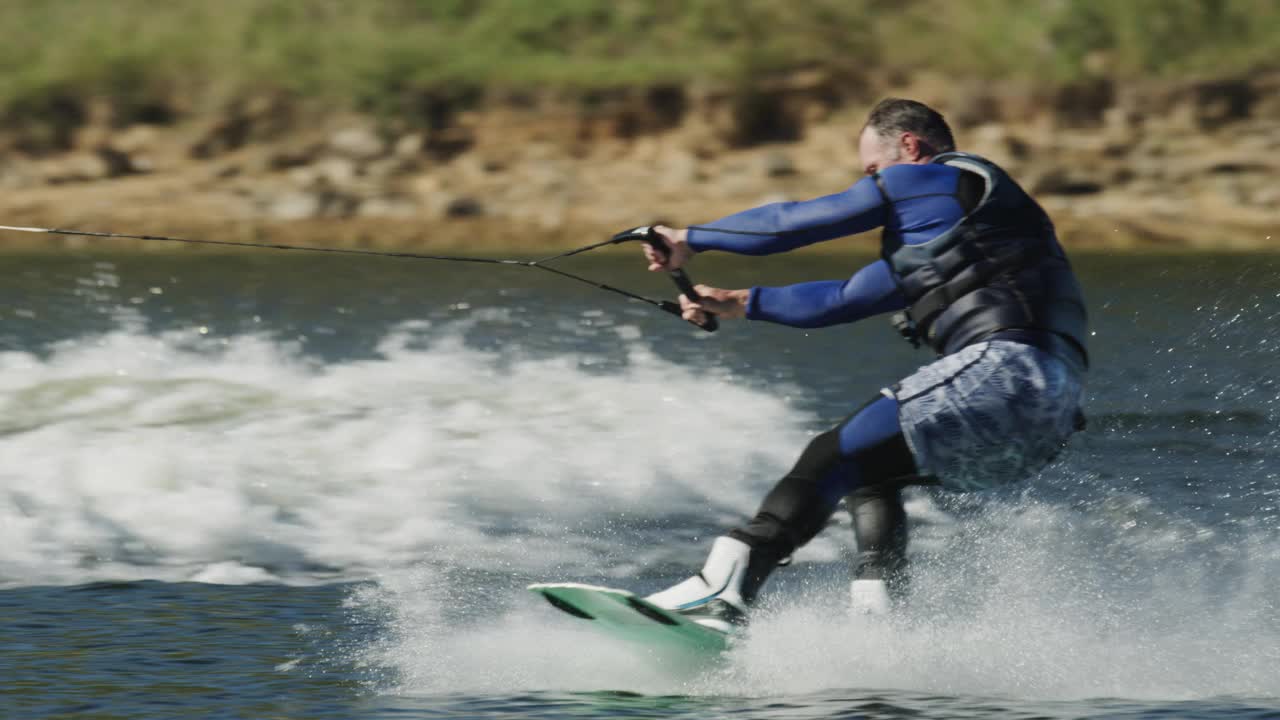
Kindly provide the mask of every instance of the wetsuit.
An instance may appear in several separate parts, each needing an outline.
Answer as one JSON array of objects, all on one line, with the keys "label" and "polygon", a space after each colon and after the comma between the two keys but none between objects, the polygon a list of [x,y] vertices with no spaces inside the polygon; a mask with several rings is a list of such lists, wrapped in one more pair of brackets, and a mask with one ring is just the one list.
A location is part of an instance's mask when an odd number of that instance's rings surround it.
[{"label": "wetsuit", "polygon": [[[930,325],[927,339],[943,358],[882,392],[828,432],[815,438],[789,473],[773,488],[750,524],[730,532],[769,559],[785,557],[822,530],[841,497],[847,497],[860,552],[855,575],[900,585],[907,535],[900,493],[903,485],[926,482],[968,490],[1021,478],[1047,462],[1077,426],[1081,379],[1087,361],[1083,344],[1084,310],[1075,281],[1042,210],[998,168],[983,159],[954,153],[926,165],[894,165],[840,193],[807,201],[771,204],[690,228],[687,242],[697,252],[717,250],[749,255],[767,255],[883,227],[882,257],[846,279],[750,289],[746,318],[808,329],[849,322],[908,308]],[[1031,315],[1019,316],[1022,306],[1033,308]],[[1023,425],[1033,430],[1016,438]],[[939,325],[949,332],[937,338]]]}]

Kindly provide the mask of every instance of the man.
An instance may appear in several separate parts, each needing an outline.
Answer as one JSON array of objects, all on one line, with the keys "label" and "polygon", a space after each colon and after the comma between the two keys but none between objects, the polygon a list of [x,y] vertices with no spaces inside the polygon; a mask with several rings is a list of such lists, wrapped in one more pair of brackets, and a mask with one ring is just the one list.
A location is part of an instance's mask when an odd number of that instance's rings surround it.
[{"label": "man", "polygon": [[687,229],[656,228],[666,246],[664,254],[645,247],[650,271],[680,268],[699,252],[717,250],[750,255],[772,254],[882,226],[881,257],[847,279],[745,289],[698,288],[702,300],[681,299],[685,318],[700,322],[708,311],[726,319],[745,318],[808,328],[852,322],[894,310],[897,329],[915,343],[928,344],[941,358],[880,393],[831,430],[816,437],[748,523],[715,540],[702,572],[649,598],[653,603],[689,614],[703,624],[727,632],[742,621],[770,571],[823,529],[841,497],[847,498],[859,550],[851,584],[852,606],[861,612],[884,613],[903,592],[907,530],[900,492],[904,484],[927,483],[958,491],[980,490],[1019,480],[1041,469],[1084,422],[1079,409],[1087,360],[1087,319],[1082,293],[1046,214],[1002,169],[984,158],[955,151],[951,131],[940,113],[919,102],[890,97],[872,109],[858,141],[866,177],[844,192],[808,201],[772,204]]}]

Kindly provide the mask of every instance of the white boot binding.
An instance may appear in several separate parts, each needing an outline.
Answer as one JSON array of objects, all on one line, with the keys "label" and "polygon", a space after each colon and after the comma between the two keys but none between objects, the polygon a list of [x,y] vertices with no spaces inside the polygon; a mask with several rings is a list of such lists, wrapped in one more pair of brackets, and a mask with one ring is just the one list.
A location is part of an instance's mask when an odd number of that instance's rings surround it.
[{"label": "white boot binding", "polygon": [[880,579],[858,579],[851,582],[850,588],[851,610],[854,614],[877,616],[883,616],[888,614],[893,606],[885,581]]},{"label": "white boot binding", "polygon": [[[752,558],[752,548],[744,542],[728,536],[723,536],[716,539],[704,566],[699,573],[672,587],[647,597],[649,602],[689,617],[699,624],[726,633],[745,623],[748,602],[744,597],[744,588]],[[746,594],[755,596],[748,588]]]}]

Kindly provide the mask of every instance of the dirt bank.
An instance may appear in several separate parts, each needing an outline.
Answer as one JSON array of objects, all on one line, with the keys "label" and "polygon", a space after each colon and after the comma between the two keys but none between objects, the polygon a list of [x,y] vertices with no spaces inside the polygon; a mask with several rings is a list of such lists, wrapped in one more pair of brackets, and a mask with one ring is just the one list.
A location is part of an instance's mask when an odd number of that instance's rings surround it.
[{"label": "dirt bank", "polygon": [[[318,113],[278,96],[243,99],[213,117],[157,112],[156,123],[115,126],[109,101],[86,102],[50,142],[36,143],[19,134],[0,135],[0,223],[371,247],[538,249],[578,244],[626,226],[658,220],[691,224],[767,201],[805,198],[840,190],[860,177],[854,137],[873,99],[895,91],[936,104],[953,120],[961,146],[1003,163],[1057,219],[1065,243],[1077,247],[1168,247],[1258,249],[1280,246],[1280,74],[1116,87],[1104,79],[1051,90],[995,85],[958,86],[941,77],[917,77],[905,86],[872,88],[851,79],[804,73],[765,82],[747,93],[714,88],[657,87],[566,98],[548,92],[425,106],[419,127],[393,127],[372,117]],[[0,246],[84,242],[0,234]]]}]

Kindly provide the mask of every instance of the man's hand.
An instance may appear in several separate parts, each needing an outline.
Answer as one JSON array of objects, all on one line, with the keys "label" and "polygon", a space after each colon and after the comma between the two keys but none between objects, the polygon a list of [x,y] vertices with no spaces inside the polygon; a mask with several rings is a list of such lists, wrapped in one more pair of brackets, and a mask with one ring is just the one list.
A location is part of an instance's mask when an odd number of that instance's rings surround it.
[{"label": "man's hand", "polygon": [[695,289],[702,298],[695,302],[682,295],[679,299],[682,310],[682,317],[686,320],[700,325],[706,321],[706,311],[725,319],[739,319],[745,317],[750,291],[746,289],[719,289],[704,285],[696,285]]},{"label": "man's hand", "polygon": [[666,249],[665,257],[646,242],[643,246],[643,252],[649,263],[648,269],[652,271],[673,270],[683,267],[694,253],[687,243],[688,229],[675,229],[659,225],[652,229]]}]

